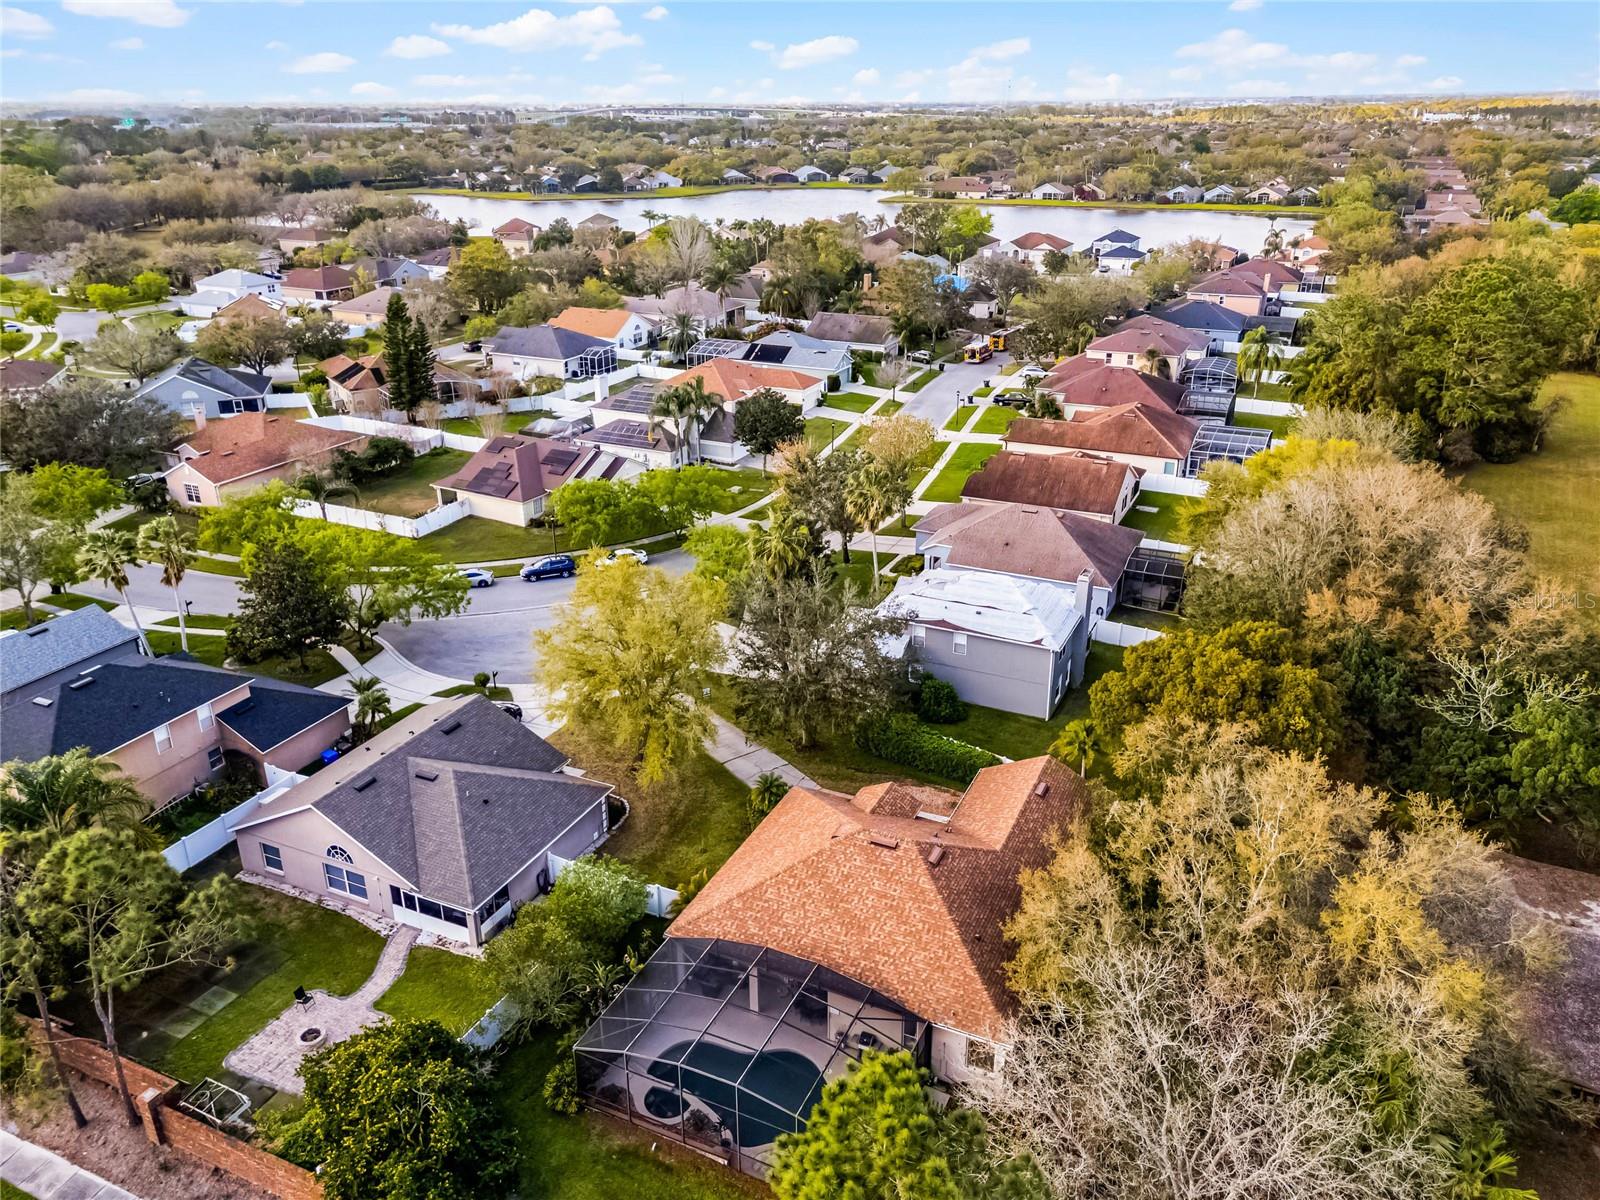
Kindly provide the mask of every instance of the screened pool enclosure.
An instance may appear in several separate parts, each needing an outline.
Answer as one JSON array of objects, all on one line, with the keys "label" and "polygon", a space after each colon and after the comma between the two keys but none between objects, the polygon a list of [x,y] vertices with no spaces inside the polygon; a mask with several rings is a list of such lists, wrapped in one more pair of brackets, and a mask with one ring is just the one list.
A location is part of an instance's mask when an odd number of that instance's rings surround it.
[{"label": "screened pool enclosure", "polygon": [[752,1174],[764,1174],[778,1134],[800,1130],[826,1082],[843,1075],[865,1050],[911,1050],[920,1062],[927,1062],[927,1023],[867,986],[828,969],[770,949],[721,940],[669,938],[576,1044],[578,1087],[586,1103],[726,1161]]}]

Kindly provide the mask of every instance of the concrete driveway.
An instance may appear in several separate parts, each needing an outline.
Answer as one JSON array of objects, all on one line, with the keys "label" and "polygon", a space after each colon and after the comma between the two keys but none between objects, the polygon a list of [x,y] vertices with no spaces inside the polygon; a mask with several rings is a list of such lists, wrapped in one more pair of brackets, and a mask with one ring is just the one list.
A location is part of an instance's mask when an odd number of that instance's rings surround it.
[{"label": "concrete driveway", "polygon": [[958,406],[957,396],[968,402],[975,390],[1001,379],[1000,370],[1011,361],[1009,354],[997,353],[988,362],[979,364],[946,363],[944,371],[939,374],[920,391],[912,394],[900,393],[907,411],[926,420],[940,430]]}]

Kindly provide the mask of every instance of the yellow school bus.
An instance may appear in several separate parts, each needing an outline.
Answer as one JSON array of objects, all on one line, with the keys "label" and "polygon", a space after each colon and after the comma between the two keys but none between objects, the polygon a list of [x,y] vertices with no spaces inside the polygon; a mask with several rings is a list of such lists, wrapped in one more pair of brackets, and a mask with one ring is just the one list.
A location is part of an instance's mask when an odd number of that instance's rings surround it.
[{"label": "yellow school bus", "polygon": [[993,351],[989,341],[982,339],[977,339],[965,346],[963,352],[963,361],[967,363],[979,363],[987,361],[992,357]]}]

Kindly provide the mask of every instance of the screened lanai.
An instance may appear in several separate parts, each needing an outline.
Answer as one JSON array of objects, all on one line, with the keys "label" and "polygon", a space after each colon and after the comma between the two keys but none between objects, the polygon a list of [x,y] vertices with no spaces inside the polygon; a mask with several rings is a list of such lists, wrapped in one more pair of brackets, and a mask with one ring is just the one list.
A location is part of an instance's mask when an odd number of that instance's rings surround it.
[{"label": "screened lanai", "polygon": [[840,1077],[865,1050],[909,1050],[926,1063],[928,1023],[867,986],[821,966],[770,949],[724,940],[669,938],[576,1044],[578,1086],[586,1102],[758,1175],[765,1173],[776,1136],[801,1129],[825,1082]]}]

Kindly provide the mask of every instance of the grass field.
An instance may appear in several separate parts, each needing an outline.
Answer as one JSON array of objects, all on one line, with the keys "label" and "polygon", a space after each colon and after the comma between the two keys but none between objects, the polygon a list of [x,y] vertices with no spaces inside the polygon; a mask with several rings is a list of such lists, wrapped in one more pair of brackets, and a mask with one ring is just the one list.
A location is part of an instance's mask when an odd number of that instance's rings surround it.
[{"label": "grass field", "polygon": [[725,498],[717,505],[716,510],[721,513],[735,512],[763,498],[773,490],[776,480],[771,474],[763,475],[759,469],[739,468],[719,471],[719,478],[726,489]]},{"label": "grass field", "polygon": [[443,448],[413,457],[394,472],[364,485],[359,489],[359,506],[376,512],[407,517],[417,517],[437,506],[438,498],[431,484],[459,471],[471,457],[467,452]]},{"label": "grass field", "polygon": [[1257,428],[1270,430],[1277,437],[1287,437],[1297,418],[1290,416],[1271,416],[1262,414],[1246,413],[1236,411],[1230,423],[1238,427]]},{"label": "grass field", "polygon": [[879,397],[853,392],[843,392],[841,393],[825,395],[820,403],[827,407],[857,413],[864,413],[878,401]]},{"label": "grass field", "polygon": [[[1187,498],[1177,495],[1143,490],[1136,497],[1134,503],[1122,520],[1123,525],[1140,530],[1154,539],[1165,541],[1177,541],[1178,510]],[[1141,512],[1141,507],[1155,508],[1155,512]]]},{"label": "grass field", "polygon": [[[256,663],[242,664],[237,668],[241,673],[262,675],[308,687],[315,687],[344,673],[344,669],[332,655],[325,650],[317,649],[306,654],[306,666],[302,667],[297,658],[271,657]],[[198,661],[221,668],[226,657],[226,637],[201,633],[190,636],[190,655]],[[179,652],[181,648],[180,633],[174,628],[163,627],[158,629],[146,629],[146,636],[153,653],[159,656]]]},{"label": "grass field", "polygon": [[1479,464],[1463,475],[1463,484],[1489,499],[1503,516],[1527,528],[1530,537],[1529,558],[1534,568],[1574,590],[1578,609],[1591,624],[1600,625],[1600,554],[1596,553],[1594,502],[1600,483],[1600,376],[1562,372],[1545,383],[1544,398],[1564,397],[1569,402],[1556,417],[1540,452],[1506,464]]},{"label": "grass field", "polygon": [[1021,410],[999,405],[990,405],[983,410],[970,432],[988,434],[1004,434],[1012,423],[1022,415]]},{"label": "grass field", "polygon": [[967,478],[989,458],[1002,448],[997,444],[977,443],[966,443],[957,447],[945,466],[923,491],[920,499],[933,502],[953,502],[958,501]]},{"label": "grass field", "polygon": [[968,423],[981,406],[973,405],[963,405],[958,407],[942,428],[949,432],[964,432]]},{"label": "grass field", "polygon": [[376,1001],[375,1008],[398,1019],[435,1019],[458,1036],[472,1027],[499,998],[496,989],[487,981],[478,959],[437,948],[414,947],[409,954],[404,974]]},{"label": "grass field", "polygon": [[815,416],[806,418],[806,442],[815,449],[822,449],[828,447],[831,441],[836,446],[844,444],[854,434],[854,427],[840,420]]}]

